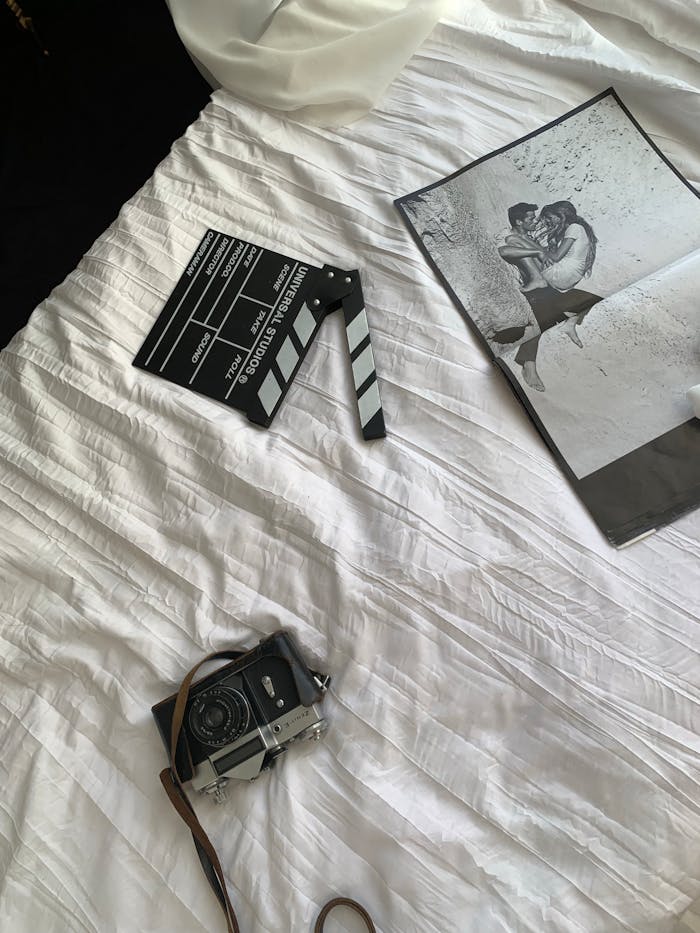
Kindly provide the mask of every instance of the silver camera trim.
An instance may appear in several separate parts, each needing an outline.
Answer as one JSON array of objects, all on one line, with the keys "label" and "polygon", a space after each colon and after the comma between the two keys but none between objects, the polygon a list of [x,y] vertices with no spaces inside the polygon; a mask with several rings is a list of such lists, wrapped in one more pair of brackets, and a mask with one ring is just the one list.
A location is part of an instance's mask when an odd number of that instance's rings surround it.
[{"label": "silver camera trim", "polygon": [[[327,728],[326,720],[322,717],[315,704],[308,707],[300,705],[288,711],[269,723],[257,726],[230,744],[218,749],[194,767],[194,773],[191,782],[192,788],[202,794],[214,794],[218,800],[224,799],[223,789],[230,780],[253,780],[260,774],[265,756],[268,752],[286,745],[301,738],[318,739]],[[264,748],[220,775],[215,768],[216,762],[257,737],[262,741]]]}]

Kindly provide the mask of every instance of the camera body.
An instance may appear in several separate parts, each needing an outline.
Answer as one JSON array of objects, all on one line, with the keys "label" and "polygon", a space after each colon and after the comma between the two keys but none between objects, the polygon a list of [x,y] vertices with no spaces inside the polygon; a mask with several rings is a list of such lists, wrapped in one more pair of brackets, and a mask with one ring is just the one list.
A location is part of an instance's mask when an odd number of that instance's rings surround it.
[{"label": "camera body", "polygon": [[[230,780],[252,780],[271,767],[276,759],[294,742],[320,738],[328,726],[317,708],[331,679],[309,669],[289,633],[281,629],[262,641],[254,648],[191,685],[175,757],[178,774],[183,782],[190,781],[193,788],[201,793],[213,794],[218,801],[225,799],[224,789]],[[152,707],[152,712],[166,748],[170,755],[171,727],[177,693]]]}]

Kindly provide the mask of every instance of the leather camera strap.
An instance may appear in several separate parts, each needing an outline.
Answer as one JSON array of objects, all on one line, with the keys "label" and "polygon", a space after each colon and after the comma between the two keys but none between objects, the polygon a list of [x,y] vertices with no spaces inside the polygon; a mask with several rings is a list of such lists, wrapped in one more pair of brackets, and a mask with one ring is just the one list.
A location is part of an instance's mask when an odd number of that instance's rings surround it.
[{"label": "leather camera strap", "polygon": [[[228,933],[240,933],[238,922],[228,894],[223,870],[214,847],[199,820],[188,798],[177,770],[175,755],[184,719],[186,705],[191,685],[196,673],[203,664],[215,660],[240,658],[245,652],[237,651],[221,651],[208,655],[192,668],[185,677],[178,691],[172,720],[170,748],[170,768],[163,769],[159,776],[165,791],[172,804],[191,832],[204,872],[219,902],[226,919]],[[326,918],[335,907],[347,907],[359,914],[367,926],[369,933],[377,933],[369,913],[357,902],[349,898],[339,897],[328,902],[319,913],[313,933],[323,933]]]},{"label": "leather camera strap", "polygon": [[317,919],[314,929],[314,933],[323,933],[326,918],[331,911],[337,907],[347,907],[355,911],[363,918],[368,929],[369,933],[376,933],[376,929],[370,916],[366,910],[357,902],[351,899],[342,897],[338,897],[330,901],[323,907]]}]

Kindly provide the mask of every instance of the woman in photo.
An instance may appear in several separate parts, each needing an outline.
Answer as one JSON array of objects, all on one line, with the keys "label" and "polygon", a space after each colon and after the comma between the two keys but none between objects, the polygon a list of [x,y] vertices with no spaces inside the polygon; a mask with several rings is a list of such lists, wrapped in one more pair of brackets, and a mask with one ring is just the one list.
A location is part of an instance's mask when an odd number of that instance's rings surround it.
[{"label": "woman in photo", "polygon": [[539,222],[544,228],[547,244],[542,263],[541,275],[545,285],[549,285],[562,293],[577,286],[581,279],[590,275],[595,261],[596,254],[597,238],[590,224],[578,214],[573,204],[568,201],[559,201],[541,208]]}]

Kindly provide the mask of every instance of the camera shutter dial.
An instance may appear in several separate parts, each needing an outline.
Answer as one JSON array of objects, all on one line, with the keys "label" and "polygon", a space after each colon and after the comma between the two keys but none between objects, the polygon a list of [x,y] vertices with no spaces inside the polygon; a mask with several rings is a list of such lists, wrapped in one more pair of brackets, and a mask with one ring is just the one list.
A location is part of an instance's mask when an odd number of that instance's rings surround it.
[{"label": "camera shutter dial", "polygon": [[216,686],[199,694],[194,700],[190,709],[188,722],[192,735],[203,744],[215,747],[222,747],[236,741],[247,729],[250,718],[250,711],[245,697],[237,690],[228,687]]}]

